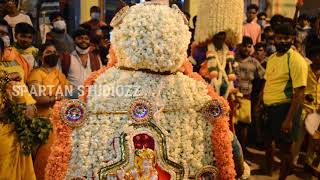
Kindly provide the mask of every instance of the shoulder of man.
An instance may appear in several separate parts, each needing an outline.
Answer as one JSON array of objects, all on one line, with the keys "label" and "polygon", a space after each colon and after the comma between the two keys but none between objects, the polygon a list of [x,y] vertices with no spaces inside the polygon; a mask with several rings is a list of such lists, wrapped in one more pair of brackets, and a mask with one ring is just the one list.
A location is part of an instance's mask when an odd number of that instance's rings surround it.
[{"label": "shoulder of man", "polygon": [[298,52],[298,50],[291,48],[289,51],[291,57],[295,60],[300,60],[306,62],[305,58]]}]

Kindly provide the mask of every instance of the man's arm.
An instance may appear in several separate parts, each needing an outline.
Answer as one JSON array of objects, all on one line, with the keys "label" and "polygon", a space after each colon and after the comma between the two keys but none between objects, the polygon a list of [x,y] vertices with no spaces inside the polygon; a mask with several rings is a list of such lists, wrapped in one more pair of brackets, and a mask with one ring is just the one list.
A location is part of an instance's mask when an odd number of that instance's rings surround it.
[{"label": "man's arm", "polygon": [[302,87],[294,88],[294,93],[290,108],[285,120],[282,124],[282,126],[281,130],[286,133],[289,133],[292,129],[292,124],[295,114],[299,109],[299,108],[303,102],[304,98],[305,87],[304,86]]}]

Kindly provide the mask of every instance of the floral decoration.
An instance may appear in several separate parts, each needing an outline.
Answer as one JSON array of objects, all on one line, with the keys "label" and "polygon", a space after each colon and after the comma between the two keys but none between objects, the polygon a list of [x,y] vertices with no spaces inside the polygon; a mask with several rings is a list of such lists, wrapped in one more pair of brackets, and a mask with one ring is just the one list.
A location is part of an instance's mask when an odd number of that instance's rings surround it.
[{"label": "floral decoration", "polygon": [[182,64],[187,55],[186,51],[192,34],[188,30],[188,26],[185,24],[184,19],[179,10],[162,5],[144,4],[139,4],[131,7],[126,16],[122,19],[122,23],[117,26],[113,29],[113,37],[111,41],[118,59],[118,63],[117,66],[122,67],[132,68],[136,70],[141,69],[148,69],[157,72],[167,72],[165,71],[175,72]]},{"label": "floral decoration", "polygon": [[52,119],[54,135],[55,134],[60,138],[56,138],[51,148],[51,153],[48,159],[48,162],[46,168],[45,175],[45,179],[49,180],[64,179],[66,175],[67,170],[69,166],[68,164],[71,156],[72,145],[71,144],[71,137],[72,129],[60,120],[60,111],[64,103],[66,103],[66,100],[63,100],[56,103],[54,107],[52,115],[53,115]]},{"label": "floral decoration", "polygon": [[[96,72],[92,73],[85,83],[85,92],[81,99],[87,102],[87,109],[90,113],[86,122],[80,127],[72,130],[59,120],[59,113],[54,113],[54,129],[60,137],[54,144],[47,168],[46,178],[69,179],[79,177],[98,178],[98,173],[100,169],[121,160],[121,153],[119,138],[126,129],[130,129],[130,125],[135,123],[128,112],[132,103],[141,98],[146,99],[153,104],[153,109],[157,116],[152,121],[164,132],[167,139],[167,146],[169,159],[182,165],[186,170],[185,177],[193,176],[205,166],[214,164],[215,159],[220,172],[220,179],[235,179],[235,173],[232,153],[231,138],[225,135],[229,133],[227,113],[220,116],[211,123],[202,112],[205,105],[213,99],[217,99],[229,112],[229,107],[226,101],[215,93],[213,88],[207,84],[197,73],[192,72],[192,66],[186,59],[186,52],[190,37],[187,26],[179,12],[166,6],[138,4],[130,8],[120,24],[113,29],[112,47],[109,54],[111,64]],[[109,87],[125,87],[126,93],[121,95],[108,95],[99,93],[100,89],[105,89]],[[154,72],[179,72],[169,75],[163,75],[132,70],[148,69]],[[57,103],[53,111],[58,112],[63,104]],[[99,85],[103,88],[94,88]],[[119,69],[123,67],[129,70]]]},{"label": "floral decoration", "polygon": [[129,113],[130,113],[131,118],[135,120],[136,123],[145,123],[149,121],[153,116],[153,112],[151,103],[148,100],[144,99],[136,99],[138,100],[134,101],[130,107]]},{"label": "floral decoration", "polygon": [[87,118],[87,114],[86,105],[80,100],[74,100],[72,99],[65,103],[61,109],[60,114],[61,119],[68,125],[71,127],[78,127],[82,125],[86,119]]}]

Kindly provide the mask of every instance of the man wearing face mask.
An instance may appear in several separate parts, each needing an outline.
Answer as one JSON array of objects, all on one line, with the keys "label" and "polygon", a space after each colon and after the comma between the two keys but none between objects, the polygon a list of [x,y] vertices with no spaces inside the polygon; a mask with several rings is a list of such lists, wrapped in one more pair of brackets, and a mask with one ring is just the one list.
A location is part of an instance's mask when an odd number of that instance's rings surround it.
[{"label": "man wearing face mask", "polygon": [[258,21],[258,23],[261,27],[263,29],[268,26],[269,26],[271,25],[267,23],[267,14],[264,12],[262,12],[257,15]]},{"label": "man wearing face mask", "polygon": [[83,24],[88,25],[90,26],[92,31],[94,31],[103,27],[104,26],[106,26],[106,23],[102,21],[100,21],[100,16],[101,12],[100,8],[96,6],[92,6],[90,9],[90,13],[91,19]]},{"label": "man wearing face mask", "polygon": [[[57,67],[59,57],[56,49],[54,45],[49,43],[44,43],[40,48],[39,53],[39,57],[42,63],[40,67],[33,70],[30,75],[27,82],[29,89],[33,92],[33,96],[36,101],[37,111],[37,115],[41,117],[49,118],[51,110],[56,101],[59,101],[63,99],[65,95],[64,93],[69,84],[65,76]],[[37,151],[34,160],[34,168],[37,180],[45,179],[45,169],[52,145],[56,136],[54,133],[50,133],[47,143],[41,145]]]},{"label": "man wearing face mask", "polygon": [[59,54],[66,53],[72,53],[70,52],[74,51],[74,41],[66,31],[66,23],[61,13],[57,12],[55,12],[49,17],[50,21],[53,26],[53,28],[46,36],[46,42],[49,42],[55,44],[58,52]]},{"label": "man wearing face mask", "polygon": [[71,85],[77,88],[82,85],[87,78],[91,72],[96,71],[101,68],[101,62],[99,56],[90,52],[90,43],[89,32],[83,29],[79,29],[74,33],[73,37],[75,44],[75,51],[74,51],[70,54],[65,53],[61,61],[61,67],[62,71],[67,77]]},{"label": "man wearing face mask", "polygon": [[280,147],[280,154],[281,164],[279,180],[284,180],[289,175],[292,168],[292,159],[293,159],[291,150],[292,144],[296,139],[298,134],[301,114],[301,106],[303,102],[305,88],[307,84],[308,66],[305,60],[298,52],[291,48],[294,40],[295,30],[292,24],[286,23],[275,26],[274,31],[274,37],[276,52],[268,58],[265,79],[266,80],[263,93],[263,98],[265,118],[265,135],[266,155],[267,159],[266,164],[266,169],[268,174],[272,174],[272,156],[273,152],[272,145],[272,141],[277,141]]}]

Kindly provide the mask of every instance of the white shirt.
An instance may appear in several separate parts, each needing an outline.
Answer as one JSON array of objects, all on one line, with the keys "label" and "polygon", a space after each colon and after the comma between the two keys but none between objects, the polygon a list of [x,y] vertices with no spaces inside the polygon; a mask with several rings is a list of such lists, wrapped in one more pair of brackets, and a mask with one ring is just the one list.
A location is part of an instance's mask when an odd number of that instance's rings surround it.
[{"label": "white shirt", "polygon": [[76,52],[77,51],[73,51],[70,55],[71,57],[70,62],[70,66],[67,78],[69,81],[71,85],[72,85],[76,88],[82,85],[92,71],[91,72],[91,67],[89,55],[88,53],[88,58],[86,67],[84,67],[82,63],[80,58]]},{"label": "white shirt", "polygon": [[16,25],[16,24],[24,22],[30,24],[32,26],[33,26],[32,22],[29,16],[21,13],[18,14],[18,15],[14,17],[9,17],[11,16],[7,15],[3,18],[5,19],[12,29],[14,40],[16,41],[14,34],[14,29]]}]

